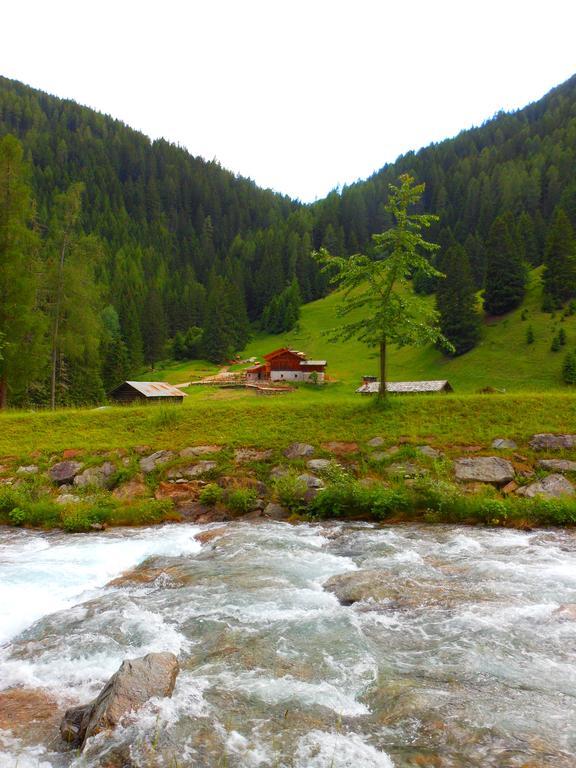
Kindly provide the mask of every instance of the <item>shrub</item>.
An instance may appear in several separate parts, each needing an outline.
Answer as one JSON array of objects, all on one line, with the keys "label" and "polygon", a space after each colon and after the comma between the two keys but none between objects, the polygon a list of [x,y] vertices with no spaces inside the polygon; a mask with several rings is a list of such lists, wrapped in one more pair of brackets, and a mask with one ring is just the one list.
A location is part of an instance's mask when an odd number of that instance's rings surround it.
[{"label": "shrub", "polygon": [[241,488],[240,489],[232,490],[226,495],[226,504],[231,511],[241,515],[251,511],[254,507],[257,499],[257,494],[253,489]]},{"label": "shrub", "polygon": [[217,485],[213,483],[210,483],[201,490],[199,494],[199,500],[203,505],[213,506],[221,500],[223,493],[221,488]]},{"label": "shrub", "polygon": [[69,533],[77,533],[89,531],[92,523],[92,520],[85,510],[81,509],[70,509],[63,513],[61,521],[62,528]]},{"label": "shrub", "polygon": [[23,525],[26,521],[26,512],[22,509],[18,507],[15,507],[7,514],[11,524],[15,526],[19,526]]},{"label": "shrub", "polygon": [[373,497],[371,510],[374,517],[379,520],[383,520],[396,512],[408,509],[410,505],[410,498],[405,488],[377,488],[372,491]]},{"label": "shrub", "polygon": [[505,501],[496,499],[483,499],[480,504],[478,511],[478,514],[482,521],[490,525],[498,525],[504,523],[508,517],[508,505]]},{"label": "shrub", "polygon": [[530,324],[527,329],[526,334],[526,344],[529,345],[533,344],[535,340],[535,337],[533,328]]},{"label": "shrub", "polygon": [[296,472],[290,472],[275,479],[274,486],[274,494],[277,501],[283,506],[290,510],[296,510],[301,509],[304,505],[304,499],[307,489],[306,481],[300,480]]}]

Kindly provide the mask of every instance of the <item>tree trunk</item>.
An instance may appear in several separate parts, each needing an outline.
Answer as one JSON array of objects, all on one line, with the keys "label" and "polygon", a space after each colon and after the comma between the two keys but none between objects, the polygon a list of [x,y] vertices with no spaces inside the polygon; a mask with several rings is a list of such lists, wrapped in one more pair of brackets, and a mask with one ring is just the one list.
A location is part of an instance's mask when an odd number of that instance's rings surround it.
[{"label": "tree trunk", "polygon": [[378,400],[383,400],[387,397],[386,382],[386,337],[383,337],[380,343],[380,384],[378,394]]},{"label": "tree trunk", "polygon": [[8,387],[7,380],[5,376],[0,378],[0,410],[7,408],[8,402]]}]

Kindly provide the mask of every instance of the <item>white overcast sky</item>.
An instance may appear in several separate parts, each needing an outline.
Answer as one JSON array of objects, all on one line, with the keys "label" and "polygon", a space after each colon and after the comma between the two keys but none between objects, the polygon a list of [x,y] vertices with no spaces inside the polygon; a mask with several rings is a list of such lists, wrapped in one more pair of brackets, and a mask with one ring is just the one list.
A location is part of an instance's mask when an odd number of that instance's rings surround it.
[{"label": "white overcast sky", "polygon": [[455,134],[490,117],[500,109],[516,109],[535,99],[576,72],[576,0],[347,0],[98,0],[21,0],[6,2],[1,9],[0,73],[62,97],[69,98],[109,114],[154,138],[162,136],[208,159],[218,158],[222,165],[259,183],[307,202],[324,195],[332,188],[367,176],[402,153]]}]

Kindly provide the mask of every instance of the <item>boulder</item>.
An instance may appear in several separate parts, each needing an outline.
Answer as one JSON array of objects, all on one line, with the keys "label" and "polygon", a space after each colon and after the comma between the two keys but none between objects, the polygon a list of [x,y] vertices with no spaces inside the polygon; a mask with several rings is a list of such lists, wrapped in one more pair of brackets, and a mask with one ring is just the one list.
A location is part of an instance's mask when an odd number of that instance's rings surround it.
[{"label": "boulder", "polygon": [[22,466],[18,467],[16,473],[22,475],[32,475],[38,473],[39,469],[37,465],[30,465],[28,466]]},{"label": "boulder", "polygon": [[429,445],[424,445],[422,446],[418,446],[416,449],[418,453],[432,459],[439,459],[444,455],[438,450]]},{"label": "boulder", "polygon": [[557,498],[563,496],[573,496],[575,492],[574,486],[561,474],[552,474],[542,480],[520,488],[517,492],[518,495],[530,498],[537,496],[543,496],[549,498]]},{"label": "boulder", "polygon": [[543,469],[557,473],[572,472],[576,472],[576,461],[565,460],[561,459],[543,459],[538,461],[538,466]]},{"label": "boulder", "polygon": [[142,471],[146,474],[153,472],[157,467],[170,461],[175,457],[174,452],[169,450],[161,450],[141,459],[139,463]]},{"label": "boulder", "polygon": [[314,472],[326,470],[327,468],[331,466],[332,462],[327,459],[312,459],[307,462],[307,468]]},{"label": "boulder", "polygon": [[266,505],[264,512],[265,516],[275,520],[284,520],[290,518],[290,511],[281,505],[276,503],[271,502]]},{"label": "boulder", "polygon": [[224,525],[220,527],[211,529],[197,533],[194,538],[202,544],[208,543],[226,534],[228,530]]},{"label": "boulder", "polygon": [[77,746],[83,746],[88,738],[104,730],[115,727],[127,714],[140,708],[152,697],[171,697],[179,669],[178,660],[174,654],[167,652],[149,654],[140,658],[124,661],[117,672],[111,677],[95,700],[88,704],[67,710],[60,724],[60,732],[63,739],[70,744]]},{"label": "boulder", "polygon": [[504,459],[497,457],[477,457],[475,458],[465,458],[457,459],[454,463],[456,479],[463,482],[480,482],[498,485],[505,485],[513,480],[515,476],[515,472],[511,463]]},{"label": "boulder", "polygon": [[576,435],[564,434],[540,433],[533,436],[529,444],[533,450],[557,450],[570,449],[576,447]]},{"label": "boulder", "polygon": [[179,455],[183,458],[192,458],[203,455],[215,453],[221,451],[222,446],[216,445],[199,445],[201,446],[188,447],[180,451]]},{"label": "boulder", "polygon": [[376,448],[381,447],[383,446],[385,442],[383,438],[379,436],[376,436],[367,442],[368,447],[372,448]]},{"label": "boulder", "polygon": [[[0,691],[0,731],[10,731],[13,737],[27,740],[32,744],[36,744],[41,741],[48,741],[58,723],[59,717],[58,704],[47,691],[40,689],[17,687],[19,688],[10,688]],[[18,764],[17,759],[14,765]]]},{"label": "boulder", "polygon": [[176,503],[194,500],[198,499],[199,491],[198,484],[194,482],[190,483],[185,481],[182,483],[176,483],[160,482],[154,493],[154,497],[158,500],[171,499]]},{"label": "boulder", "polygon": [[149,495],[150,490],[144,481],[142,475],[136,475],[135,477],[115,489],[112,494],[116,499],[123,500],[130,500],[130,499],[143,497]]},{"label": "boulder", "polygon": [[369,599],[379,601],[389,598],[391,590],[390,581],[385,571],[373,570],[357,570],[331,576],[324,584],[323,588],[336,596],[342,605],[350,605],[360,601]]},{"label": "boulder", "polygon": [[71,484],[73,483],[75,477],[80,473],[83,468],[83,464],[72,460],[66,460],[57,463],[51,467],[48,473],[51,480],[58,485]]},{"label": "boulder", "polygon": [[305,458],[309,457],[313,455],[315,450],[313,446],[305,443],[295,443],[290,446],[284,451],[284,456],[290,459]]},{"label": "boulder", "polygon": [[170,479],[176,479],[181,478],[192,479],[203,475],[213,470],[217,467],[217,463],[213,461],[199,461],[198,463],[184,467],[178,467],[174,468],[167,473],[167,477]]},{"label": "boulder", "polygon": [[325,486],[324,482],[319,478],[307,473],[304,473],[297,476],[297,481],[305,484],[308,489],[323,489]]},{"label": "boulder", "polygon": [[115,471],[115,466],[110,462],[105,462],[102,465],[88,468],[74,477],[74,485],[80,487],[92,487],[104,489],[110,485],[111,478]]},{"label": "boulder", "polygon": [[498,450],[514,450],[517,448],[517,444],[513,440],[504,438],[498,438],[493,440],[491,447]]},{"label": "boulder", "polygon": [[561,604],[553,613],[563,620],[576,621],[576,603],[568,603],[564,604]]},{"label": "boulder", "polygon": [[266,461],[272,458],[273,452],[271,449],[266,450],[262,450],[247,448],[241,448],[236,450],[235,451],[234,456],[236,463],[243,463],[253,461]]}]

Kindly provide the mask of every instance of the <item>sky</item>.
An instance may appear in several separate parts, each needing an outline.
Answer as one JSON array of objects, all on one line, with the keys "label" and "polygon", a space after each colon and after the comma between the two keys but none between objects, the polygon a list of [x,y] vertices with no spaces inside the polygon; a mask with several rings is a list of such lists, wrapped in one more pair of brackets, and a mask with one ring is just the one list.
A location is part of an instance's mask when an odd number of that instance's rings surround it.
[{"label": "sky", "polygon": [[112,115],[153,138],[165,138],[260,184],[306,202],[325,196],[331,189],[366,177],[401,154],[454,135],[493,116],[497,111],[521,108],[576,72],[576,2],[572,0],[395,0],[114,0],[20,0],[3,6],[0,74]]}]

